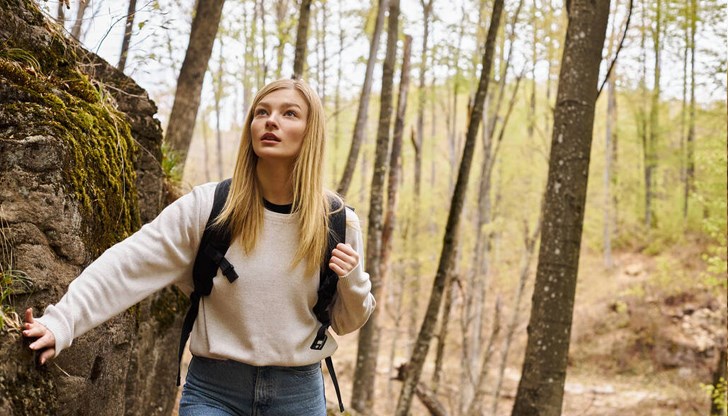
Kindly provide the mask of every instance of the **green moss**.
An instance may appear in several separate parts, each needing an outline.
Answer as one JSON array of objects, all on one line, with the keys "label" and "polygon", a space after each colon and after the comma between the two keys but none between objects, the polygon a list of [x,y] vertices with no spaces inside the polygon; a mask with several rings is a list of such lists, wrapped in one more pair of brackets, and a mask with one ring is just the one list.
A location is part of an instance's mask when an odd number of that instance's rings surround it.
[{"label": "green moss", "polygon": [[63,165],[64,179],[68,186],[67,192],[78,201],[85,218],[84,241],[94,257],[138,228],[140,224],[136,187],[136,175],[133,164],[138,147],[132,138],[129,125],[101,84],[95,83],[78,70],[79,60],[72,48],[67,46],[61,35],[53,32],[51,27],[51,39],[45,45],[27,44],[17,39],[11,39],[0,47],[0,76],[16,90],[18,98],[8,97],[0,106],[3,116],[23,132],[17,136],[36,134],[47,134],[60,140],[68,146]]}]

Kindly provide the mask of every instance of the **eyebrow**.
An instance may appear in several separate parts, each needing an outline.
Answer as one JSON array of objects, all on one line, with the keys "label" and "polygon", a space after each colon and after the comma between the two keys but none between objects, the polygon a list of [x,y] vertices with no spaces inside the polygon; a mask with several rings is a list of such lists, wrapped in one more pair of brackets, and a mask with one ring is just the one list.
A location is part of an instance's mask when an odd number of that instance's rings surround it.
[{"label": "eyebrow", "polygon": [[[303,110],[303,108],[299,105],[295,103],[291,102],[282,102],[280,106],[284,108],[285,108],[295,107],[301,110]],[[272,105],[264,101],[260,101],[256,107],[261,106],[265,107],[269,107]]]}]

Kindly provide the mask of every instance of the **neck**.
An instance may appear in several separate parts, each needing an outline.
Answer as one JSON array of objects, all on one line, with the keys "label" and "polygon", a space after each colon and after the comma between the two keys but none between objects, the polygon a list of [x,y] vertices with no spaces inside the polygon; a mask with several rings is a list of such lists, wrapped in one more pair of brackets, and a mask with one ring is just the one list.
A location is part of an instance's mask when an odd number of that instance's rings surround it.
[{"label": "neck", "polygon": [[293,201],[292,166],[287,164],[275,163],[271,163],[259,158],[256,168],[257,179],[264,199],[274,204],[281,205],[291,204]]}]

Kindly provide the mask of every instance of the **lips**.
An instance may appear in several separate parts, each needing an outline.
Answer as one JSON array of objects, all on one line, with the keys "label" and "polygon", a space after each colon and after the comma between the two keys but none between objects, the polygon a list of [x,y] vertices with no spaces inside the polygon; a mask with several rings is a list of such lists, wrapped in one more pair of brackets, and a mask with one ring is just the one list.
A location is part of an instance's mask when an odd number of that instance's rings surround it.
[{"label": "lips", "polygon": [[265,133],[261,138],[260,140],[262,141],[279,142],[281,141],[275,134],[271,133]]}]

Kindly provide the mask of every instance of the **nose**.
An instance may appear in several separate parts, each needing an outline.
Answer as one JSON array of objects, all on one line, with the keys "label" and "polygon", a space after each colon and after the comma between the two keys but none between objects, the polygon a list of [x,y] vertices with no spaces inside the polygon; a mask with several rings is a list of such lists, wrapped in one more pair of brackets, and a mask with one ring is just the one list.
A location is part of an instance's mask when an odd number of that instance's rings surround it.
[{"label": "nose", "polygon": [[268,128],[274,128],[278,126],[276,115],[276,113],[271,113],[266,120],[265,127]]}]

